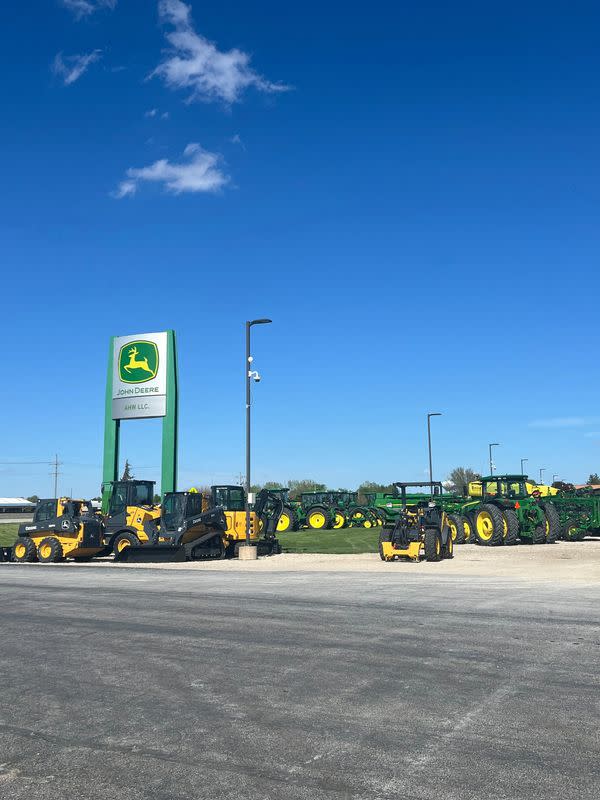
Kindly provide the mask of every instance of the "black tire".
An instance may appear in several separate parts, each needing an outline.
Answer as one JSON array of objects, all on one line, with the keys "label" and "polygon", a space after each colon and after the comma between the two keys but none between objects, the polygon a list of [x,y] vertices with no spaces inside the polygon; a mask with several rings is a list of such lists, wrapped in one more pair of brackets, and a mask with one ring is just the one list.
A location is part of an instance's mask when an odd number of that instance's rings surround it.
[{"label": "black tire", "polygon": [[42,539],[37,549],[38,560],[42,563],[55,563],[63,560],[63,550],[60,541],[55,537],[47,537]]},{"label": "black tire", "polygon": [[443,546],[442,553],[442,559],[452,559],[454,556],[454,546],[455,542],[452,539],[449,531],[446,542]]},{"label": "black tire", "polygon": [[424,544],[425,560],[429,562],[435,562],[440,561],[442,554],[442,547],[441,534],[437,528],[429,528],[425,530],[424,539]]},{"label": "black tire", "polygon": [[518,516],[515,510],[510,508],[508,509],[504,509],[502,512],[507,524],[507,532],[504,541],[505,546],[515,545],[517,543],[519,532],[519,523]]},{"label": "black tire", "polygon": [[474,518],[473,515],[468,514],[463,516],[465,535],[465,544],[476,544],[476,537],[474,532],[475,528]]},{"label": "black tire", "polygon": [[18,537],[13,546],[13,560],[20,563],[33,562],[37,560],[37,553],[35,543],[29,537]]},{"label": "black tire", "polygon": [[545,525],[538,525],[535,529],[533,535],[531,539],[532,544],[546,544],[546,532]]},{"label": "black tire", "polygon": [[332,510],[331,515],[331,527],[335,530],[339,530],[348,527],[348,517],[345,510],[341,508],[337,507]]},{"label": "black tire", "polygon": [[561,530],[560,517],[558,512],[553,503],[548,502],[541,505],[548,524],[548,529],[546,535],[546,543],[555,543],[560,538]]},{"label": "black tire", "polygon": [[452,534],[453,544],[464,544],[465,542],[464,520],[459,514],[450,514],[448,517],[449,526]]},{"label": "black tire", "polygon": [[331,516],[329,510],[321,506],[317,506],[309,509],[307,513],[306,520],[307,526],[312,529],[319,530],[331,529]]},{"label": "black tire", "polygon": [[292,506],[284,505],[277,528],[277,533],[280,533],[294,531],[298,529],[298,522],[296,514]]},{"label": "black tire", "polygon": [[582,540],[585,534],[578,525],[578,521],[574,519],[567,519],[562,526],[562,536],[563,540],[573,542]]},{"label": "black tire", "polygon": [[[483,504],[474,514],[475,528],[474,533],[478,544],[484,546],[495,546],[502,545],[504,540],[503,535],[504,526],[502,513],[499,508],[491,504]],[[486,522],[485,526],[481,523]]]},{"label": "black tire", "polygon": [[132,533],[128,531],[122,531],[115,536],[112,545],[113,554],[116,561],[120,560],[122,556],[122,551],[129,546],[139,546],[141,541]]},{"label": "black tire", "polygon": [[380,532],[379,539],[378,548],[380,557],[382,561],[387,561],[391,560],[384,555],[383,550],[382,543],[391,541],[391,535],[392,531],[389,529],[384,529]]}]

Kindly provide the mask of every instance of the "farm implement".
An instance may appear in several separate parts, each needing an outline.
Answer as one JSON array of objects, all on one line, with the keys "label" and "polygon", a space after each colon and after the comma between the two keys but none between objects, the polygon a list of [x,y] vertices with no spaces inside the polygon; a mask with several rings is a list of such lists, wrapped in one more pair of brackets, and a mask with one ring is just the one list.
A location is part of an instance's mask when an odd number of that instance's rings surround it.
[{"label": "farm implement", "polygon": [[328,491],[302,492],[299,499],[290,499],[289,489],[277,489],[269,491],[280,496],[283,504],[283,508],[277,532],[296,531],[306,527],[317,530],[338,529],[349,527],[361,527],[368,528],[383,524],[383,516],[374,509],[358,503],[358,496],[356,492]]}]

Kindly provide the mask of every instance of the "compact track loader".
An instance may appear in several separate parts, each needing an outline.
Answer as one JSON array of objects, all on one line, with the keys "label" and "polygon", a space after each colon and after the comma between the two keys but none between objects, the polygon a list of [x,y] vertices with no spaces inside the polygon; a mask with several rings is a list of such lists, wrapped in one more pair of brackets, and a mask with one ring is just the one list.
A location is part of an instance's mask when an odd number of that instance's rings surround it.
[{"label": "compact track loader", "polygon": [[20,524],[17,539],[12,550],[13,561],[28,562],[39,561],[43,563],[58,562],[68,559],[79,561],[86,561],[104,552],[104,546],[102,537],[103,527],[101,519],[94,513],[90,502],[62,497],[58,499],[44,499],[37,502],[33,522]]},{"label": "compact track loader", "polygon": [[[446,512],[435,503],[434,490],[442,493],[442,485],[438,482],[430,483],[400,482],[395,484],[400,489],[402,505],[393,528],[384,529],[379,536],[379,553],[382,560],[391,561],[398,559],[408,559],[418,562],[423,558],[430,562],[453,557],[453,542]],[[432,497],[408,505],[406,489],[410,487],[430,487]]]}]

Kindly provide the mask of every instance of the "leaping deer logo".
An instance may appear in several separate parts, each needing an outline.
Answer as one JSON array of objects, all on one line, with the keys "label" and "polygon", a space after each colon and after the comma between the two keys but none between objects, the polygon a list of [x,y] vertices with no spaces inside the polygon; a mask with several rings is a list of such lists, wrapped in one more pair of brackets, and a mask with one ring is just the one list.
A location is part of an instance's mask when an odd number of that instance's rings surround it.
[{"label": "leaping deer logo", "polygon": [[140,359],[137,359],[138,351],[137,347],[133,346],[128,350],[129,362],[123,366],[123,369],[129,373],[134,369],[140,369],[151,374],[153,377],[154,371],[148,366],[148,358],[144,357]]}]

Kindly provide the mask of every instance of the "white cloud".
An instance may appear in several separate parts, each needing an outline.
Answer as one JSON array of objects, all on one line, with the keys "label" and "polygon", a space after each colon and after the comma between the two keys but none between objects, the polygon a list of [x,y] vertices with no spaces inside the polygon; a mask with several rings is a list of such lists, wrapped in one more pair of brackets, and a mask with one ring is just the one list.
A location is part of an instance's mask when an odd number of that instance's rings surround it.
[{"label": "white cloud", "polygon": [[78,19],[90,15],[99,10],[105,8],[114,9],[117,3],[117,0],[62,0],[62,4],[75,15]]},{"label": "white cloud", "polygon": [[161,20],[175,29],[165,35],[172,48],[159,66],[151,73],[150,77],[160,76],[171,89],[191,89],[190,101],[197,100],[208,101],[221,100],[229,104],[239,100],[243,92],[250,87],[269,93],[285,91],[291,88],[280,83],[272,83],[261,76],[250,67],[250,56],[237,48],[223,53],[211,42],[194,30],[191,18],[191,7],[179,0],[159,0],[158,9]]},{"label": "white cloud", "polygon": [[158,112],[158,109],[154,108],[153,109],[146,111],[144,115],[147,118],[152,118],[156,116]]},{"label": "white cloud", "polygon": [[585,426],[588,422],[584,417],[559,417],[557,418],[539,419],[529,423],[529,427],[538,428],[566,428]]},{"label": "white cloud", "polygon": [[62,78],[64,85],[70,85],[79,79],[85,72],[91,64],[99,60],[101,56],[101,50],[97,49],[88,54],[67,56],[63,56],[62,52],[57,54],[54,60],[52,68],[55,74]]},{"label": "white cloud", "polygon": [[135,194],[141,181],[160,183],[164,185],[167,190],[175,194],[186,192],[216,192],[229,182],[229,177],[220,168],[221,157],[217,154],[211,153],[202,149],[198,143],[187,144],[183,154],[183,160],[179,162],[171,162],[166,159],[161,159],[146,167],[140,168],[131,168],[127,170],[126,177],[119,185],[113,196],[119,199]]}]

